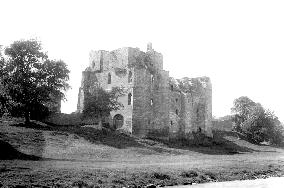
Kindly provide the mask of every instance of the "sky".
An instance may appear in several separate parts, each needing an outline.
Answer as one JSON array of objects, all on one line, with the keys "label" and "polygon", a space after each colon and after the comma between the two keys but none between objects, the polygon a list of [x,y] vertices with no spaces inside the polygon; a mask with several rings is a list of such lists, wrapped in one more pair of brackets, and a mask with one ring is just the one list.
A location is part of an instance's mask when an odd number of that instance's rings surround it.
[{"label": "sky", "polygon": [[50,58],[63,60],[68,66],[70,70],[70,84],[72,88],[66,94],[67,101],[62,103],[62,112],[69,113],[76,111],[78,92],[80,85],[82,72],[88,65],[90,50],[112,50],[123,47],[137,47],[146,52],[147,42],[152,42],[154,50],[163,53],[164,63],[164,69],[170,71],[170,76],[177,78],[207,76],[211,78],[213,93],[213,116],[218,117],[230,114],[234,99],[243,96],[247,96],[254,101],[275,112],[279,119],[284,123],[284,76],[283,72],[284,52],[284,1],[262,0],[207,0],[192,1],[188,0],[110,0],[92,1],[82,0],[78,1],[50,0],[0,0],[0,44],[6,46],[17,40],[35,38],[41,41],[44,50],[48,52]]}]

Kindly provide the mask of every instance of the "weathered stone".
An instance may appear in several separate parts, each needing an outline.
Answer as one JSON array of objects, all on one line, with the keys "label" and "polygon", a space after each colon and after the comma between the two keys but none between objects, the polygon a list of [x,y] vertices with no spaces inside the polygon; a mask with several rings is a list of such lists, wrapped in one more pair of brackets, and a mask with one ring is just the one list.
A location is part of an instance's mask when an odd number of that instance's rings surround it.
[{"label": "weathered stone", "polygon": [[148,135],[156,135],[158,137],[167,139],[181,137],[191,137],[193,132],[200,132],[204,133],[208,136],[212,136],[211,126],[212,128],[212,88],[209,77],[175,79],[170,77],[168,71],[163,70],[163,55],[153,50],[151,44],[149,44],[146,52],[141,51],[137,48],[121,48],[110,52],[106,51],[91,51],[90,56],[90,65],[83,73],[81,86],[79,90],[77,110],[81,113],[83,109],[84,99],[83,87],[86,80],[92,80],[97,87],[101,87],[108,91],[113,87],[124,87],[126,91],[126,95],[119,98],[119,101],[125,106],[119,110],[111,112],[110,125],[116,127],[114,124],[122,121],[122,126],[117,127],[120,129],[140,137],[144,137]]}]

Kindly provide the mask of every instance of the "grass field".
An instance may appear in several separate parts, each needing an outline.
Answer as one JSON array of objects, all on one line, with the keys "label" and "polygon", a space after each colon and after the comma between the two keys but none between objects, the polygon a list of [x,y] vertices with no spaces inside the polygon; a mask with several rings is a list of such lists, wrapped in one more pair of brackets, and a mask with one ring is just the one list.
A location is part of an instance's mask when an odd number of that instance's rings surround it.
[{"label": "grass field", "polygon": [[41,187],[48,186],[67,187],[85,185],[91,187],[142,187],[151,184],[163,186],[169,185],[199,183],[213,181],[223,181],[243,179],[265,178],[271,176],[282,176],[284,172],[284,150],[276,147],[255,145],[241,139],[234,133],[218,133],[216,141],[213,145],[203,146],[195,146],[178,143],[163,142],[146,139],[141,139],[107,131],[88,128],[71,127],[67,128],[57,128],[45,126],[33,128],[27,128],[19,126],[13,126],[8,122],[2,122],[0,126],[0,140],[8,144],[18,152],[17,156],[8,160],[0,160],[0,183],[5,186],[25,185]]}]

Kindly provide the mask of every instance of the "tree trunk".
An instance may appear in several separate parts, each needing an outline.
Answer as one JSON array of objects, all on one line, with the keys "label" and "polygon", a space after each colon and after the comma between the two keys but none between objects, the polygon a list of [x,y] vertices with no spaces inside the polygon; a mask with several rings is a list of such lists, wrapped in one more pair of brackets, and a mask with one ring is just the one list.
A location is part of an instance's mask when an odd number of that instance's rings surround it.
[{"label": "tree trunk", "polygon": [[30,112],[29,111],[25,111],[25,123],[26,125],[30,124]]}]

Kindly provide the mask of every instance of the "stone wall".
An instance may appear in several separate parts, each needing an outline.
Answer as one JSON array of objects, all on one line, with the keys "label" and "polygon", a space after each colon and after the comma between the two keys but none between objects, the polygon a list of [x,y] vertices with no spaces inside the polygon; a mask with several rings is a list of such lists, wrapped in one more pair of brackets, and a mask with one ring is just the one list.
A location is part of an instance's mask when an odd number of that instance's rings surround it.
[{"label": "stone wall", "polygon": [[[169,91],[169,84],[168,86],[169,78],[169,73],[170,72],[161,70],[155,74],[154,75],[152,87],[153,97],[153,120],[154,124],[152,128],[153,129],[158,130],[164,133],[168,132],[169,128],[169,122],[170,124],[169,115],[170,105],[169,101],[170,99],[168,89]],[[167,136],[169,135],[164,135]]]},{"label": "stone wall", "polygon": [[[113,122],[112,119],[115,115],[119,114],[123,116],[123,127],[120,128],[128,132],[132,133],[132,120],[133,98],[133,82],[134,72],[133,68],[129,68],[128,63],[128,48],[121,48],[110,52],[104,51],[92,51],[90,54],[90,63],[88,68],[83,73],[81,87],[79,93],[78,107],[78,111],[82,111],[83,107],[84,93],[83,95],[84,81],[88,81],[90,80],[94,82],[91,84],[97,85],[97,87],[101,87],[107,91],[111,91],[112,87],[124,87],[125,95],[118,98],[118,101],[123,104],[123,107],[119,110],[111,112],[111,119],[110,121],[111,127]],[[128,97],[129,93],[131,96],[131,104],[128,104]],[[129,80],[129,75],[132,75],[130,79]]]},{"label": "stone wall", "polygon": [[209,136],[212,136],[212,91],[210,79],[207,77],[201,77],[199,78],[189,78],[177,79],[171,78],[169,83],[170,91],[171,104],[170,113],[170,133],[171,137],[176,137],[177,135],[180,137],[190,137],[192,132],[202,132]]},{"label": "stone wall", "polygon": [[[84,85],[84,80],[95,80],[95,84],[109,91],[113,87],[125,87],[126,95],[119,98],[119,100],[125,107],[117,111],[111,112],[111,119],[117,114],[121,114],[124,118],[122,129],[135,135],[143,137],[149,135],[149,133],[154,133],[160,137],[172,138],[181,137],[189,137],[194,132],[201,131],[211,137],[212,121],[211,123],[212,113],[212,86],[208,77],[175,79],[169,77],[169,72],[163,69],[163,55],[153,50],[149,44],[147,52],[143,52],[136,48],[121,48],[110,52],[104,51],[91,51],[89,67],[83,72],[82,79],[82,85],[79,91],[78,102],[78,111],[82,111],[83,107],[84,95],[83,91]],[[130,106],[128,103],[128,93],[132,96]],[[109,83],[109,77],[111,77],[111,83]],[[128,79],[131,74],[131,81]]]},{"label": "stone wall", "polygon": [[168,89],[169,95],[170,105],[169,114],[170,126],[169,124],[170,137],[176,137],[180,134],[182,127],[182,123],[181,119],[182,115],[182,98],[181,91],[178,84],[174,78],[170,78],[169,85],[169,91]]},{"label": "stone wall", "polygon": [[135,76],[134,81],[134,92],[133,127],[133,133],[140,136],[146,136],[150,133],[154,132],[158,134],[163,137],[168,137],[169,121],[169,102],[168,83],[169,75],[168,71],[162,70],[162,55],[150,49],[146,53],[142,52],[132,51],[133,52],[128,54],[132,62],[130,62],[134,67]]},{"label": "stone wall", "polygon": [[133,89],[134,97],[134,101],[133,106],[134,104],[133,113],[133,132],[135,135],[142,136],[146,135],[148,131],[152,124],[151,120],[152,120],[151,98],[150,72],[145,69],[136,67],[138,68],[135,68],[135,75],[134,79],[135,85]]}]

